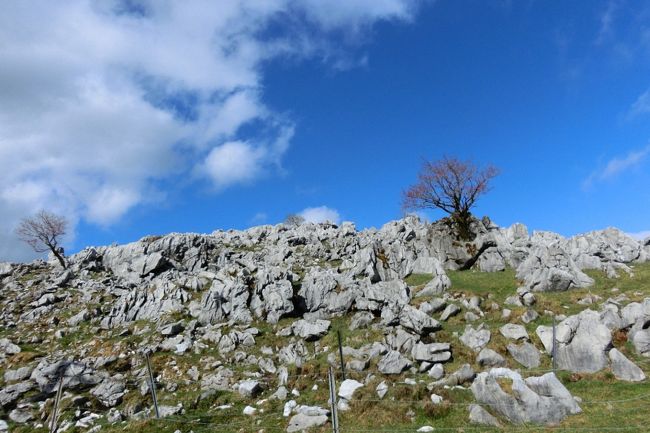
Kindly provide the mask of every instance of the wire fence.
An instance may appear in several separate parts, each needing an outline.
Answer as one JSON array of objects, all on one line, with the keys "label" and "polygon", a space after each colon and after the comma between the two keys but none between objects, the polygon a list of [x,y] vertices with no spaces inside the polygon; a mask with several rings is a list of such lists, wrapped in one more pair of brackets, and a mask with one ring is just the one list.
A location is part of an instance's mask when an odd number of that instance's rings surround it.
[{"label": "wire fence", "polygon": [[[164,430],[165,426],[176,429],[181,426],[189,431],[201,432],[205,431],[218,432],[267,432],[286,431],[290,417],[278,412],[277,407],[266,410],[261,403],[253,414],[247,416],[241,412],[241,401],[225,409],[212,408],[204,411],[191,410],[186,414],[172,414],[153,421]],[[339,418],[338,400],[336,388],[329,398],[309,399],[301,404],[331,409],[322,411],[328,415],[327,423],[320,429],[331,430],[336,433],[395,432],[413,432],[424,426],[429,425],[437,431],[483,432],[496,431],[494,427],[470,424],[469,421],[453,426],[445,425],[449,422],[433,416],[418,424],[413,422],[408,425],[401,423],[395,426],[386,426],[376,425],[369,427],[359,425],[353,412],[346,412]],[[503,420],[497,431],[511,432],[520,431],[584,432],[613,431],[650,431],[650,426],[644,424],[626,423],[622,425],[602,424],[575,426],[512,425]],[[650,400],[650,392],[644,392],[627,398],[594,400],[583,399],[578,402],[582,408],[592,406],[596,410],[603,405],[608,406],[607,410],[616,412],[620,416],[647,414],[648,405],[642,403]],[[398,400],[394,395],[381,398],[353,398],[350,403],[353,407],[379,405],[386,410],[404,412],[407,408],[420,409],[431,402],[427,398],[413,399],[403,398]],[[142,391],[142,384],[148,383],[150,390],[156,386],[155,382],[151,385],[154,374],[150,377],[144,376],[138,379],[128,379],[123,382],[132,391]],[[445,401],[443,405],[450,408],[463,408],[468,409],[476,402]],[[329,381],[327,377],[317,376],[320,372],[311,372],[310,382],[322,385]],[[298,374],[283,375],[287,381],[306,380],[306,376]],[[392,382],[392,388],[404,385],[415,386],[411,383]],[[503,406],[498,404],[480,403],[486,408]],[[151,393],[153,404],[157,404],[155,393]],[[630,406],[630,402],[641,403]],[[266,377],[270,382],[274,378]]]},{"label": "wire fence", "polygon": [[[306,395],[287,390],[287,398],[281,404],[293,398],[302,405],[322,408],[322,414],[327,414],[327,421],[320,429],[330,430],[334,433],[393,432],[413,432],[423,426],[429,425],[437,431],[479,432],[495,431],[495,427],[471,424],[467,418],[468,409],[478,403],[474,402],[454,401],[448,397],[438,406],[449,411],[456,411],[455,422],[445,419],[445,414],[432,414],[417,417],[418,423],[413,420],[409,423],[396,416],[389,426],[376,425],[366,426],[356,420],[354,410],[360,408],[371,412],[373,407],[396,415],[417,410],[422,413],[433,404],[430,398],[430,393],[442,388],[444,381],[432,387],[432,380],[389,381],[392,388],[413,387],[413,393],[423,397],[414,398],[404,391],[380,398],[368,398],[366,392],[348,402],[353,408],[339,414],[339,399],[335,379],[353,378],[365,383],[369,377],[369,372],[346,369],[340,337],[336,363],[313,367],[297,374],[290,374],[286,369],[250,374],[249,378],[259,381],[267,389],[280,385],[301,387]],[[158,384],[147,355],[131,364],[138,369],[132,372],[136,377],[119,378],[129,392],[139,392],[150,397],[152,406],[148,413],[163,429],[167,426],[176,429],[180,426],[188,430],[218,432],[259,432],[286,431],[291,417],[297,413],[293,409],[287,414],[278,407],[278,402],[268,406],[264,401],[254,403],[254,408],[247,414],[241,409],[245,404],[240,400],[220,408],[213,404],[209,409],[197,410],[198,404],[202,399],[200,382],[194,378],[194,384],[189,383],[189,388],[193,387],[199,396],[194,403],[177,413],[160,413],[156,388]],[[589,416],[604,411],[635,421],[649,413],[645,402],[650,401],[650,391],[622,398],[604,399],[576,399],[581,408],[589,412]],[[610,424],[592,425],[589,419],[580,421],[591,425],[567,426],[512,425],[501,415],[501,425],[497,431],[593,432],[604,431],[650,431],[650,425],[616,421]],[[559,368],[518,369],[522,376],[532,376],[562,372]],[[60,394],[59,390],[49,419],[52,433],[56,432]],[[498,414],[504,403],[494,404],[482,402],[481,406]],[[173,391],[164,393],[163,402],[174,406],[175,397]],[[650,369],[650,359],[634,359],[635,363],[643,369]],[[458,409],[465,409],[464,423],[458,416]],[[330,389],[326,397],[323,392],[310,392],[316,390],[325,391],[325,385]],[[422,385],[426,385],[427,393],[421,389]],[[331,366],[339,369],[335,374]],[[363,422],[373,424],[371,419]],[[311,387],[305,387],[307,381]]]}]

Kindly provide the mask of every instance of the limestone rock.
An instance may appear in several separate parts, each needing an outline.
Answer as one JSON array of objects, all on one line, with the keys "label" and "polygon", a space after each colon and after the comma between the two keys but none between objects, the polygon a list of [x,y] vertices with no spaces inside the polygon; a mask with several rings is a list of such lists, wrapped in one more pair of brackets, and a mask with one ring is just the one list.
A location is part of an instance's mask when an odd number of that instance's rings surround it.
[{"label": "limestone rock", "polygon": [[239,383],[237,387],[239,394],[245,397],[249,398],[253,398],[257,396],[263,389],[262,385],[258,381],[254,380],[246,380]]},{"label": "limestone rock", "polygon": [[609,351],[609,358],[611,362],[611,368],[614,375],[617,379],[634,382],[643,381],[646,377],[643,371],[618,350],[614,348]]},{"label": "limestone rock", "polygon": [[[569,392],[551,372],[539,377],[530,377],[524,380],[517,372],[503,368],[499,368],[485,372],[479,373],[471,387],[472,392],[478,403],[484,405],[494,412],[507,419],[514,424],[522,424],[529,423],[547,425],[556,425],[569,415],[580,413],[581,409]],[[499,384],[498,379],[511,381],[511,391],[507,392]]]},{"label": "limestone rock", "polygon": [[315,341],[327,334],[331,322],[327,320],[314,320],[312,321],[301,319],[292,324],[291,326],[293,334],[302,338],[306,341]]},{"label": "limestone rock", "polygon": [[540,363],[540,354],[538,350],[530,342],[525,342],[520,345],[518,345],[511,343],[507,345],[507,349],[510,355],[520,364],[527,368],[535,368],[539,367]]},{"label": "limestone rock", "polygon": [[495,417],[478,404],[471,404],[468,409],[469,409],[469,420],[471,424],[486,425],[486,426],[501,427],[501,425]]},{"label": "limestone rock", "polygon": [[328,417],[325,415],[318,415],[312,416],[298,413],[289,420],[289,424],[287,428],[288,433],[300,432],[305,431],[313,427],[323,426],[328,421]]},{"label": "limestone rock", "polygon": [[464,345],[477,352],[478,352],[485,346],[489,343],[491,335],[490,331],[486,329],[479,327],[475,329],[470,325],[467,325],[464,332],[460,338],[460,340]]},{"label": "limestone rock", "polygon": [[91,391],[91,394],[95,396],[104,406],[110,408],[118,405],[122,401],[122,397],[126,394],[126,388],[124,383],[122,380],[114,379],[106,379]]},{"label": "limestone rock", "polygon": [[384,355],[381,359],[378,364],[378,368],[381,373],[386,374],[399,374],[403,371],[411,366],[411,362],[397,351],[393,350]]},{"label": "limestone rock", "polygon": [[446,321],[451,317],[455,316],[456,315],[461,311],[459,307],[457,305],[453,304],[449,304],[444,310],[441,314],[440,319],[440,320],[445,321]]},{"label": "limestone rock", "polygon": [[498,353],[493,350],[488,348],[483,348],[479,353],[477,357],[477,362],[480,366],[485,367],[505,367],[507,363],[506,362],[505,358]]},{"label": "limestone rock", "polygon": [[355,391],[359,388],[363,387],[365,385],[355,380],[351,379],[347,379],[340,383],[338,394],[338,396],[346,400],[351,400]]}]

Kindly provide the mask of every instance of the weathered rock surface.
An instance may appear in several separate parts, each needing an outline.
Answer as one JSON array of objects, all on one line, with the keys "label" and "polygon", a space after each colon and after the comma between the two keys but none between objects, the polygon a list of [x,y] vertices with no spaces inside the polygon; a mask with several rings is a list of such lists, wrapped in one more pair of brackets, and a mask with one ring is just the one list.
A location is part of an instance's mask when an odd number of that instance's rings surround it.
[{"label": "weathered rock surface", "polygon": [[403,371],[411,366],[411,362],[397,351],[393,350],[384,355],[381,359],[378,364],[378,368],[381,373],[391,375],[399,374]]},{"label": "weathered rock surface", "polygon": [[[393,379],[411,385],[430,377],[429,388],[467,386],[476,374],[463,358],[458,369],[446,375],[442,364],[467,355],[471,350],[482,369],[519,362],[533,369],[540,357],[522,325],[505,325],[499,332],[512,341],[506,358],[487,347],[492,336],[486,326],[504,310],[490,294],[476,296],[452,292],[445,269],[458,269],[474,258],[473,269],[493,272],[512,267],[525,283],[507,300],[518,317],[526,306],[529,312],[521,320],[536,320],[546,314],[543,295],[534,291],[566,290],[591,284],[581,270],[598,268],[609,274],[634,271],[633,264],[649,259],[650,243],[640,243],[613,229],[569,238],[538,232],[531,236],[522,224],[502,229],[486,219],[471,222],[475,238],[467,242],[456,239],[450,220],[427,224],[410,217],[360,232],[351,223],[261,226],[242,231],[217,231],[209,235],[175,233],[164,236],[150,236],[128,245],[89,248],[68,258],[69,270],[40,260],[29,264],[0,264],[0,369],[4,374],[0,397],[1,412],[16,422],[42,423],[62,377],[67,426],[95,432],[101,416],[109,423],[151,417],[148,374],[141,352],[150,353],[159,395],[181,397],[190,385],[201,391],[197,402],[217,393],[238,393],[247,403],[246,413],[254,418],[267,411],[266,398],[287,401],[289,428],[298,431],[327,422],[327,411],[313,404],[309,390],[324,386],[319,381],[294,387],[294,370],[307,372],[324,359],[337,369],[340,363],[333,327],[349,323],[350,340],[343,342],[343,362],[360,382],[341,382],[340,408],[345,406],[361,383],[369,384],[377,374],[404,375]],[[643,380],[643,372],[611,346],[611,331],[625,332],[638,354],[650,356],[650,301],[629,303],[627,298],[594,293],[579,300],[597,311],[558,320],[558,363],[561,370],[594,371],[609,367],[620,380]],[[472,407],[470,418],[491,425],[492,406]],[[428,283],[411,287],[403,280],[414,273],[432,276]],[[164,414],[183,415],[183,406],[160,406]],[[549,330],[540,326],[537,333],[549,352]],[[460,336],[446,328],[459,323],[471,323]],[[376,388],[380,399],[389,392],[388,380]],[[535,388],[536,399],[550,395]]]},{"label": "weathered rock surface", "polygon": [[525,342],[520,345],[517,345],[512,343],[508,344],[507,349],[510,355],[520,364],[527,368],[535,368],[539,367],[540,363],[540,353],[531,343]]},{"label": "weathered rock surface", "polygon": [[611,349],[608,354],[611,362],[611,368],[614,375],[617,379],[622,380],[636,382],[645,380],[646,377],[643,371],[635,364],[626,357],[619,351],[616,349]]},{"label": "weathered rock surface", "polygon": [[[530,423],[548,425],[556,425],[569,415],[580,413],[581,409],[569,392],[558,380],[552,372],[539,377],[530,377],[524,380],[519,374],[503,367],[478,374],[471,387],[472,392],[478,403],[485,406],[484,409],[503,417],[516,424]],[[511,382],[511,391],[505,391],[499,383],[499,379]]]},{"label": "weathered rock surface", "polygon": [[468,325],[459,340],[465,345],[475,351],[478,352],[485,346],[489,343],[491,335],[490,331],[486,329],[478,328],[474,329],[471,325]]}]

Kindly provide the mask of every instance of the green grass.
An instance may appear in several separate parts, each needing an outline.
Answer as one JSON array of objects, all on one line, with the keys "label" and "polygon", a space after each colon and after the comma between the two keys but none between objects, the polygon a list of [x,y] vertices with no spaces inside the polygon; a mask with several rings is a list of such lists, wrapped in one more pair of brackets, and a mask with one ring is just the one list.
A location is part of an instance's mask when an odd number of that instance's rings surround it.
[{"label": "green grass", "polygon": [[[350,411],[340,413],[341,432],[390,432],[413,431],[424,425],[430,425],[442,431],[467,432],[473,431],[544,432],[606,431],[609,427],[629,427],[629,431],[650,431],[650,426],[646,427],[647,407],[650,402],[650,379],[640,383],[629,383],[616,380],[607,369],[591,376],[559,372],[558,377],[574,396],[581,397],[583,413],[567,417],[559,427],[513,426],[503,421],[504,428],[499,429],[471,426],[468,421],[468,405],[474,402],[471,391],[438,389],[432,391],[443,396],[445,403],[440,406],[431,405],[426,384],[432,381],[426,374],[406,374],[395,377],[377,374],[375,360],[367,372],[347,372],[349,378],[365,381],[369,373],[376,374],[355,395]],[[200,393],[198,384],[191,381],[186,372],[191,365],[200,365],[205,357],[219,358],[218,348],[210,347],[199,354],[156,353],[151,359],[156,375],[161,375],[165,383],[176,382],[179,386],[177,391],[169,392],[162,387],[158,393],[162,404],[175,405],[182,402],[186,413],[180,416],[159,420],[150,419],[114,425],[103,425],[102,432],[172,433],[176,431],[200,433],[217,431],[228,433],[285,431],[289,420],[281,415],[284,402],[269,400],[258,407],[264,410],[253,417],[242,416],[243,407],[254,402],[241,398],[236,392],[220,392],[204,400],[196,400]],[[601,271],[587,271],[596,283],[590,288],[557,293],[536,293],[537,301],[534,307],[541,317],[526,327],[533,342],[538,348],[542,347],[534,332],[538,325],[551,323],[550,317],[543,314],[544,310],[570,315],[590,307],[576,304],[578,300],[589,294],[601,296],[602,300],[624,294],[633,302],[650,296],[650,263],[634,266],[634,278],[621,273],[620,279],[608,279]],[[337,353],[337,331],[341,332],[343,344],[356,348],[384,338],[381,330],[367,329],[349,330],[349,322],[351,315],[333,318],[330,332],[317,343],[320,348],[329,347],[327,352],[321,352],[302,366],[290,368],[289,390],[296,388],[302,395],[295,400],[300,404],[328,407],[326,374],[328,353]],[[507,321],[500,318],[504,300],[515,293],[518,283],[513,269],[495,273],[483,273],[474,271],[448,272],[452,285],[451,292],[469,296],[478,295],[483,298],[484,323],[493,334],[488,347],[506,356],[507,341],[497,330]],[[463,346],[452,334],[464,330],[466,323],[462,313],[443,323],[443,329],[436,333],[435,340],[452,342],[454,360],[444,365],[446,372],[451,373],[464,363],[470,363],[476,371],[480,370],[475,361],[476,354]],[[254,324],[260,331],[255,347],[246,349],[247,353],[259,356],[259,349],[264,345],[276,348],[287,344],[287,339],[276,335],[277,331],[289,325],[295,318],[284,318],[276,326],[262,322]],[[650,360],[637,355],[623,333],[615,334],[614,345],[650,375]],[[121,341],[122,348],[136,346],[144,336],[114,337],[107,335],[93,336],[102,343],[97,351],[108,349]],[[131,389],[122,406],[139,402],[151,406],[150,396],[140,396],[138,389]],[[69,348],[93,337],[82,327],[79,334],[64,337]],[[416,287],[428,283],[430,275],[414,274],[405,279],[408,285]],[[389,383],[389,390],[384,400],[378,401],[374,388],[382,381]],[[275,375],[265,375],[262,379],[271,385],[257,400],[265,398],[275,391]],[[246,365],[228,365],[235,372],[235,380],[241,380],[251,368]],[[517,323],[525,308],[509,307],[513,312],[509,322]],[[11,431],[18,433],[32,431],[45,432],[46,428],[33,430],[11,424]],[[525,376],[539,374],[534,372],[527,372],[507,356],[511,368],[520,369]],[[540,370],[550,369],[550,358],[543,353]],[[330,432],[330,423],[308,431],[317,433]],[[401,383],[407,376],[419,382],[414,386]],[[232,403],[233,408],[221,411],[215,407]],[[500,305],[498,310],[490,311],[489,306],[493,301]],[[65,410],[63,418],[70,419],[73,410]],[[313,343],[306,343],[311,354],[317,346]],[[80,428],[70,428],[69,433],[81,432]],[[317,390],[311,389],[314,383],[318,384]]]},{"label": "green grass", "polygon": [[413,287],[421,286],[426,284],[433,279],[433,274],[424,273],[426,274],[412,274],[407,277],[404,280],[408,286]]},{"label": "green grass", "polygon": [[465,271],[446,271],[452,283],[451,291],[456,292],[462,292],[471,295],[478,295],[486,298],[489,296],[497,302],[502,303],[506,297],[513,295],[518,286],[515,275],[515,271],[509,268],[501,272],[488,273],[471,270]]}]

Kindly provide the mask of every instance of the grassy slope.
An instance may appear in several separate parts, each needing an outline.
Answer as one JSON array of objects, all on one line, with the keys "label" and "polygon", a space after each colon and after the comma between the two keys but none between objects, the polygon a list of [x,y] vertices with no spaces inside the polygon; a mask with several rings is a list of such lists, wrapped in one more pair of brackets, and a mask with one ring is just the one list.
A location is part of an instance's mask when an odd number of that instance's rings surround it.
[{"label": "grassy slope", "polygon": [[[574,375],[560,371],[559,378],[573,394],[583,399],[582,414],[570,417],[559,427],[549,428],[534,426],[507,426],[501,430],[469,425],[467,405],[473,402],[470,390],[434,390],[445,398],[445,404],[438,406],[431,405],[426,385],[431,380],[424,374],[411,377],[419,382],[416,386],[399,383],[404,377],[394,378],[378,375],[356,393],[351,410],[340,414],[341,432],[383,431],[387,432],[414,431],[422,425],[433,425],[437,431],[520,431],[535,432],[558,431],[605,431],[609,428],[627,429],[631,431],[650,431],[646,409],[650,403],[650,382],[632,384],[615,380],[607,370],[594,375]],[[102,427],[103,432],[173,433],[177,430],[184,432],[266,432],[285,431],[287,422],[281,415],[284,402],[270,400],[257,406],[265,411],[253,417],[242,416],[242,409],[250,402],[233,393],[223,392],[197,403],[199,384],[191,381],[183,372],[210,354],[210,350],[200,356],[158,353],[151,359],[158,374],[180,384],[178,392],[159,391],[160,404],[174,405],[182,401],[186,411],[185,415],[161,420],[132,421],[121,425]],[[624,276],[615,280],[605,278],[600,272],[588,272],[597,281],[592,288],[560,293],[537,293],[538,304],[534,307],[542,316],[526,327],[536,346],[542,347],[534,332],[536,327],[550,322],[549,316],[543,314],[544,310],[567,314],[573,314],[587,307],[575,303],[590,292],[603,298],[624,293],[632,300],[640,300],[650,295],[650,264],[636,265],[634,278]],[[493,333],[488,347],[506,355],[506,341],[497,331],[504,322],[499,311],[489,311],[489,303],[495,302],[502,306],[505,298],[513,294],[517,284],[512,269],[500,273],[448,272],[453,284],[451,291],[490,298],[482,304],[487,316],[483,320]],[[325,352],[302,367],[291,369],[288,389],[297,388],[301,394],[296,400],[301,404],[312,404],[327,408],[327,359]],[[445,365],[446,372],[451,372],[466,361],[478,369],[474,362],[475,354],[463,347],[454,334],[462,331],[466,325],[462,313],[444,324],[444,329],[438,333],[436,340],[452,342],[454,361]],[[349,317],[334,319],[331,332],[318,343],[322,347],[336,347],[336,331],[341,330],[345,345],[359,347],[368,342],[381,339],[381,332],[373,330],[348,330]],[[618,335],[614,344],[650,374],[650,360],[638,357],[622,335]],[[263,334],[257,338],[256,349],[265,345],[274,346],[281,342],[268,324],[257,324]],[[375,386],[384,380],[392,385],[383,401],[377,401]],[[427,283],[427,276],[418,275],[406,280],[411,286],[418,286]],[[525,308],[512,308],[513,313],[509,321],[517,323]],[[363,381],[368,373],[348,372],[348,376]],[[543,356],[542,371],[551,367],[549,357]],[[218,410],[214,408],[226,404],[233,404],[232,409]],[[323,428],[310,430],[317,432],[332,431],[327,423]],[[135,397],[136,391],[131,391],[125,400]],[[246,370],[245,366],[235,366],[234,370]],[[26,432],[26,429],[14,428],[13,432]],[[70,433],[83,430],[71,428]],[[315,344],[309,343],[310,353]],[[280,327],[290,323],[283,320]],[[511,361],[511,368],[519,368]],[[375,365],[371,365],[370,371],[375,371]],[[315,382],[318,389],[311,389]],[[611,291],[616,286],[619,292]]]}]

